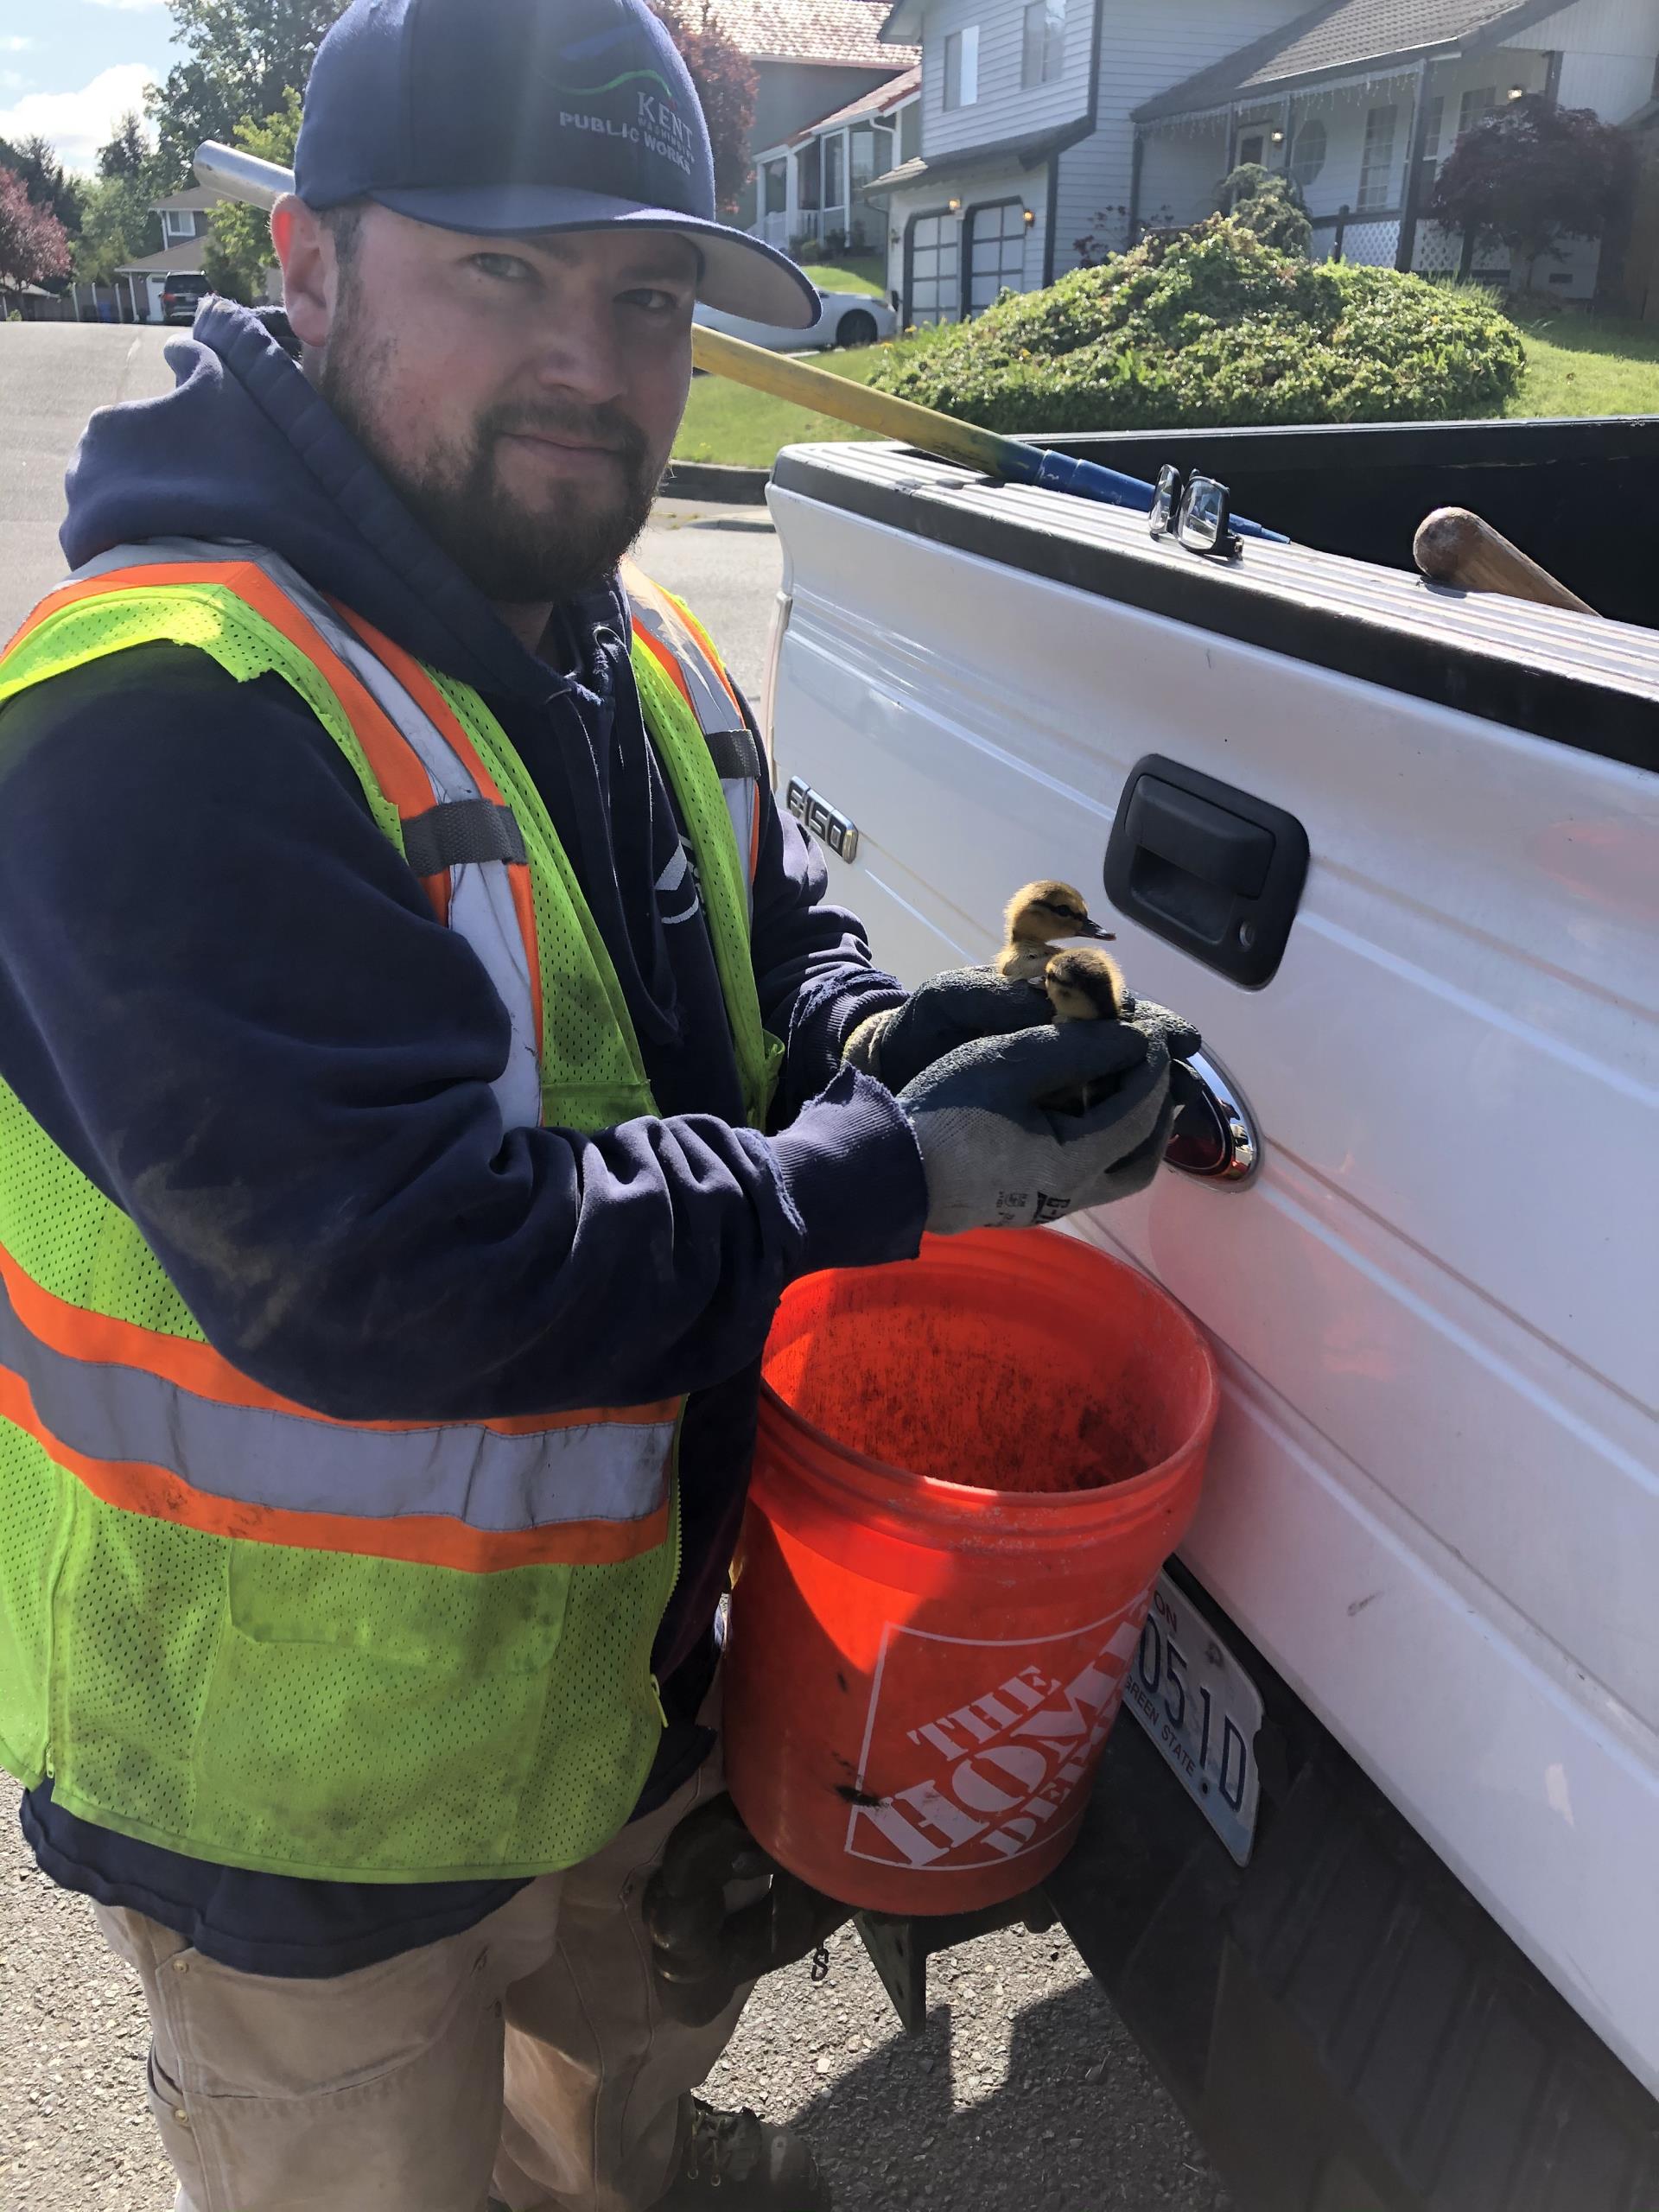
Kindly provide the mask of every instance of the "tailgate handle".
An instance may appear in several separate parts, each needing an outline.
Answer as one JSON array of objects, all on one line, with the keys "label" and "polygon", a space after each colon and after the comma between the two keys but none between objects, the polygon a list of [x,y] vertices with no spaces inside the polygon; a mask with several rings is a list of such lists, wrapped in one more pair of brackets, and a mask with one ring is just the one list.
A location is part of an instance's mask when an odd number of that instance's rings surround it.
[{"label": "tailgate handle", "polygon": [[1151,755],[1136,763],[1125,785],[1104,860],[1103,884],[1113,906],[1159,937],[1247,988],[1260,988],[1271,980],[1282,957],[1306,877],[1309,849],[1306,832],[1295,816],[1165,756]]}]

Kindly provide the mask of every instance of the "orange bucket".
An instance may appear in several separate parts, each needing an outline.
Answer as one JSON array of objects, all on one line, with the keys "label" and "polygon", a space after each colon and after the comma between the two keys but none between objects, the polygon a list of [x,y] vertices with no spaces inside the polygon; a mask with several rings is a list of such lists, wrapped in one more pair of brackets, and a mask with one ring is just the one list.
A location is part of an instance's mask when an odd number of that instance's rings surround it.
[{"label": "orange bucket", "polygon": [[723,1680],[727,1772],[735,1803],[753,1834],[786,1868],[846,1904],[906,1914],[950,1913],[1003,1902],[1043,1880],[1072,1841],[1159,1572],[1192,1522],[1219,1397],[1212,1355],[1186,1313],[1150,1279],[1066,1234],[1036,1229],[927,1239],[917,1262],[803,1278],[784,1295],[766,1351],[753,1478],[739,1554]]}]

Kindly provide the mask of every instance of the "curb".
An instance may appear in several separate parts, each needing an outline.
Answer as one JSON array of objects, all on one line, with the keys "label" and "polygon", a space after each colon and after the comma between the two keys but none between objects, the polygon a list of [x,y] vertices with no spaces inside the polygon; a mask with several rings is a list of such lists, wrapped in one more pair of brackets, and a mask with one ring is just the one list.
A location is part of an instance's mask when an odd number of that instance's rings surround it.
[{"label": "curb", "polygon": [[764,505],[771,472],[767,469],[694,462],[671,462],[660,480],[659,493],[664,496],[707,499],[719,504]]}]

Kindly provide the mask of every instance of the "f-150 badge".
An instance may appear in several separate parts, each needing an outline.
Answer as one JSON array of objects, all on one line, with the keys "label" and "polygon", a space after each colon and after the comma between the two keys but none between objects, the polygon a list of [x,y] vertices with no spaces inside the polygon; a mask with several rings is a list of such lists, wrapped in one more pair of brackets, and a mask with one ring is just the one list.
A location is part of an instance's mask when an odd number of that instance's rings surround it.
[{"label": "f-150 badge", "polygon": [[788,810],[804,823],[807,830],[845,861],[851,862],[855,856],[859,832],[851,819],[831,807],[824,798],[798,777],[788,783],[785,803]]}]

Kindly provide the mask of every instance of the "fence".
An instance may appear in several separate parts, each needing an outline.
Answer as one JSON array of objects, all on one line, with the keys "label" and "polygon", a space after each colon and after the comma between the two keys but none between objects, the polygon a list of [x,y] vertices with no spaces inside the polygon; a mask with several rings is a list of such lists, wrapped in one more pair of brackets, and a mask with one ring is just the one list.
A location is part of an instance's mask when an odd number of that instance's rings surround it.
[{"label": "fence", "polygon": [[[1402,209],[1369,211],[1358,217],[1345,205],[1334,214],[1313,217],[1313,257],[1370,266],[1394,268],[1398,256]],[[1458,276],[1463,268],[1464,233],[1420,218],[1415,226],[1410,265],[1414,272],[1432,277]],[[1509,282],[1508,261],[1500,250],[1494,265],[1481,264],[1471,272],[1478,280],[1503,285]]]},{"label": "fence", "polygon": [[69,287],[62,294],[52,294],[34,287],[20,294],[0,290],[0,321],[16,315],[26,321],[86,321],[124,322],[133,320],[127,288],[84,283]]}]

